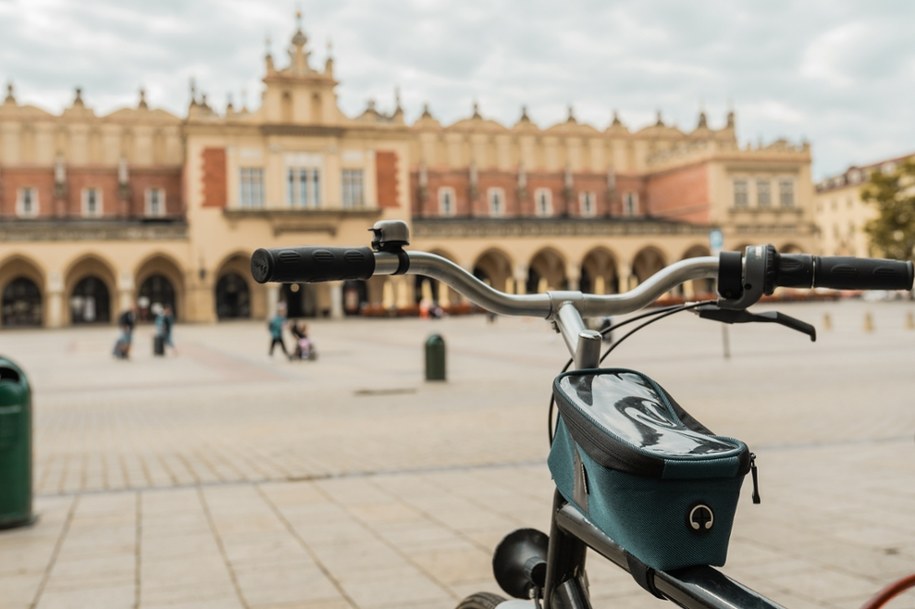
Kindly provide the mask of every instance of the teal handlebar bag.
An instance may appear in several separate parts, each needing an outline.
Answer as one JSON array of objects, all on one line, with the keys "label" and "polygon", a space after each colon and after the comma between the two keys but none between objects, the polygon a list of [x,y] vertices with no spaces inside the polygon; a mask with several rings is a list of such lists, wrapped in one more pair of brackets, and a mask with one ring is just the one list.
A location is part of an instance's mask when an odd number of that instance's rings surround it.
[{"label": "teal handlebar bag", "polygon": [[649,567],[668,570],[697,565],[724,565],[742,480],[750,469],[751,455],[746,444],[733,438],[716,435],[681,408],[663,388],[642,373],[624,369],[595,369],[565,373],[554,379],[553,390],[560,414],[548,461],[551,473],[561,495],[618,544]]}]

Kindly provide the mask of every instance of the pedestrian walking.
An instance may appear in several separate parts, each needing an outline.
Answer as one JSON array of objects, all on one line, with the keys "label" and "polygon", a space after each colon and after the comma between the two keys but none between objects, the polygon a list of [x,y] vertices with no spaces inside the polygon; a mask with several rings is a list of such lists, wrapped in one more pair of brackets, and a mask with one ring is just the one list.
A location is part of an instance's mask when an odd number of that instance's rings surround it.
[{"label": "pedestrian walking", "polygon": [[279,306],[275,314],[268,323],[268,329],[271,336],[271,340],[268,355],[272,357],[275,346],[279,345],[286,357],[291,360],[292,356],[289,353],[283,340],[283,329],[285,325],[285,307]]},{"label": "pedestrian walking", "polygon": [[132,343],[132,337],[136,322],[136,308],[133,307],[121,313],[118,319],[119,332],[119,336],[114,346],[113,353],[114,357],[120,359],[129,359],[129,356]]},{"label": "pedestrian walking", "polygon": [[173,354],[177,356],[177,349],[174,344],[172,336],[174,323],[174,314],[171,305],[166,305],[157,309],[155,321],[155,333],[157,344],[154,350],[157,355],[165,355],[166,349],[171,348]]}]

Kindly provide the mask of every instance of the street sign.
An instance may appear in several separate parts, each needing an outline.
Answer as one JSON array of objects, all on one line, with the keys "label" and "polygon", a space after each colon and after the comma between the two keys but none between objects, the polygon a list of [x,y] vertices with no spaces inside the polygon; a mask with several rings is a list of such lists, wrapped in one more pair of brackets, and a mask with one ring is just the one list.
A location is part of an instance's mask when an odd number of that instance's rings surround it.
[{"label": "street sign", "polygon": [[709,239],[710,249],[712,250],[712,254],[716,255],[720,253],[723,247],[723,240],[724,242],[723,232],[719,229],[712,229],[709,233]]}]

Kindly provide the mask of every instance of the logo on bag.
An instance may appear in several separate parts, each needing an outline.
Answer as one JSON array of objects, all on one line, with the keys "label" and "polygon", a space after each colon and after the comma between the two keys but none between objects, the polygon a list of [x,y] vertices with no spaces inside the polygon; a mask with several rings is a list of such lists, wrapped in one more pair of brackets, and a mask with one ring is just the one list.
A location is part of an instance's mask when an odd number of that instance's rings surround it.
[{"label": "logo on bag", "polygon": [[698,504],[692,507],[688,515],[687,522],[690,529],[697,534],[702,534],[710,532],[714,524],[714,514],[711,508],[704,504]]}]

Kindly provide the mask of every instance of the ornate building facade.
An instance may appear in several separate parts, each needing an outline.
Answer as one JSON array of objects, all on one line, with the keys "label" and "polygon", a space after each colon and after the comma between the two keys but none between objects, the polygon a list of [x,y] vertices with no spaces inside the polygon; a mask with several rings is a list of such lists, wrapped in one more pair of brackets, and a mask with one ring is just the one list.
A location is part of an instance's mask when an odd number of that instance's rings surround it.
[{"label": "ornate building facade", "polygon": [[910,154],[887,159],[861,166],[851,166],[841,174],[827,177],[816,184],[815,191],[815,213],[821,253],[825,255],[857,256],[862,257],[883,255],[873,248],[865,230],[865,225],[878,214],[875,206],[864,201],[862,197],[862,190],[872,173],[876,171],[892,173],[907,159],[915,159],[915,155]]},{"label": "ornate building facade", "polygon": [[388,307],[409,307],[425,294],[453,305],[457,295],[407,277],[382,277],[343,284],[260,286],[251,281],[247,259],[255,247],[305,244],[351,245],[368,243],[367,229],[380,218],[410,221],[414,247],[442,253],[497,287],[514,292],[566,288],[608,293],[631,287],[662,266],[686,256],[708,254],[709,229],[722,229],[727,249],[764,241],[786,249],[812,249],[814,232],[809,146],[779,142],[755,148],[738,147],[733,113],[716,129],[701,112],[695,128],[685,132],[658,119],[655,124],[633,132],[616,117],[604,131],[576,121],[571,107],[567,121],[544,129],[532,123],[525,109],[512,127],[484,118],[476,104],[469,118],[444,126],[426,109],[418,120],[407,125],[399,100],[392,114],[380,113],[371,102],[360,116],[346,117],[337,104],[333,57],[316,66],[300,23],[281,68],[266,55],[260,107],[215,109],[195,90],[184,118],[148,107],[142,91],[137,106],[98,117],[77,92],[70,107],[57,116],[18,101],[10,84],[0,112],[0,326],[58,326],[85,323],[113,323],[119,311],[133,304],[171,303],[181,320],[200,322],[268,315],[279,301],[286,302],[291,316],[339,316]]}]

